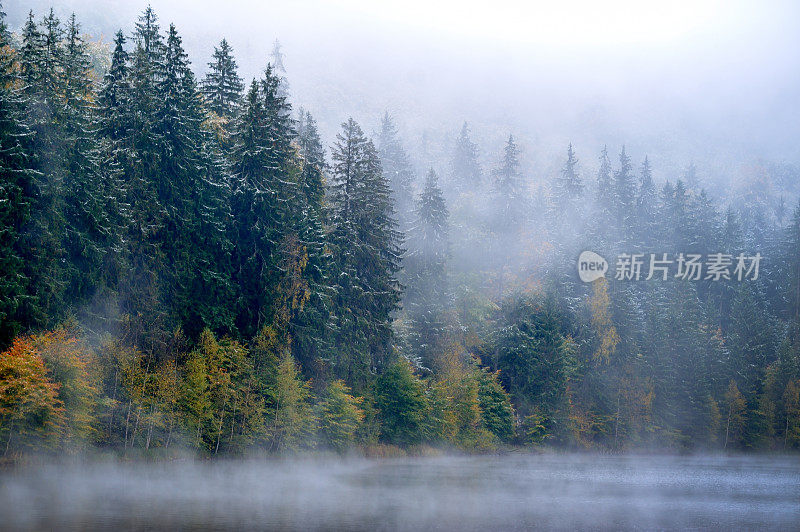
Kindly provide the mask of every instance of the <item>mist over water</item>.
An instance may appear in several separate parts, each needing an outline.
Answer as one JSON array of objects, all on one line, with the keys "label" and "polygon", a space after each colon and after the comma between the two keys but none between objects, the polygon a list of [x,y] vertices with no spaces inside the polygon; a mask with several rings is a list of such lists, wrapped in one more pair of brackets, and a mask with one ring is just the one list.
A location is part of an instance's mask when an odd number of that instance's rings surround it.
[{"label": "mist over water", "polygon": [[476,530],[480,529],[519,530],[534,528],[574,529],[687,528],[741,529],[795,529],[800,518],[800,462],[794,457],[695,456],[630,456],[550,454],[538,455],[523,454],[502,456],[413,458],[385,460],[347,459],[192,461],[148,464],[111,462],[22,468],[0,474],[0,529],[162,528],[245,529]]}]

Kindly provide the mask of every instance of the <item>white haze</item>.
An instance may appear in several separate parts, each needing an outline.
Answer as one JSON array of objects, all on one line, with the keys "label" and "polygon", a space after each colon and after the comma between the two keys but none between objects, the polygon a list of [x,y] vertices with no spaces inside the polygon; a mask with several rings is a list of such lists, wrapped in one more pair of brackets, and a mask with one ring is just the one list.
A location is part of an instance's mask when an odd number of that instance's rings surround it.
[{"label": "white haze", "polygon": [[[442,171],[450,144],[464,119],[469,121],[485,166],[495,165],[503,140],[513,132],[524,150],[523,164],[532,181],[549,181],[557,170],[568,142],[573,142],[588,170],[593,170],[600,147],[607,143],[612,154],[624,143],[636,163],[648,154],[658,179],[675,179],[686,165],[694,161],[706,185],[750,178],[747,169],[760,162],[800,164],[800,32],[800,4],[789,2],[680,1],[676,2],[438,2],[421,0],[378,2],[362,0],[276,2],[153,0],[163,28],[176,23],[198,74],[202,74],[215,46],[223,36],[232,44],[243,76],[249,80],[264,68],[276,37],[282,43],[293,102],[310,110],[319,121],[326,144],[331,143],[340,123],[352,114],[369,131],[377,130],[379,117],[386,109],[395,114],[411,156],[420,171],[431,163]],[[122,0],[59,0],[54,9],[64,19],[74,10],[86,32],[109,43],[118,27],[129,33],[146,2]],[[5,4],[11,28],[19,28],[30,8],[40,17],[51,6],[49,0],[30,0]]]},{"label": "white haze", "polygon": [[20,468],[0,473],[0,528],[43,530],[130,529],[430,530],[631,529],[795,529],[800,515],[799,463],[793,457],[696,456],[690,457],[514,454],[505,456],[414,458],[383,460],[348,459],[177,461],[166,463],[96,462]]}]

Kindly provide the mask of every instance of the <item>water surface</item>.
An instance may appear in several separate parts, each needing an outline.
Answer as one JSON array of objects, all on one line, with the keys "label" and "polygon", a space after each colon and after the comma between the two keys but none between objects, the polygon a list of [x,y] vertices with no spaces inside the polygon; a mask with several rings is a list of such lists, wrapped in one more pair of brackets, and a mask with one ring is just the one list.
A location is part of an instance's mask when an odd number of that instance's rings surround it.
[{"label": "water surface", "polygon": [[699,528],[800,530],[800,457],[730,457],[608,456],[557,454],[511,456],[409,458],[386,460],[238,460],[206,462],[182,461],[155,463],[100,463],[28,467],[0,473],[0,527],[7,529],[162,528],[179,529],[196,528],[407,530],[515,530],[536,528],[651,529]]}]

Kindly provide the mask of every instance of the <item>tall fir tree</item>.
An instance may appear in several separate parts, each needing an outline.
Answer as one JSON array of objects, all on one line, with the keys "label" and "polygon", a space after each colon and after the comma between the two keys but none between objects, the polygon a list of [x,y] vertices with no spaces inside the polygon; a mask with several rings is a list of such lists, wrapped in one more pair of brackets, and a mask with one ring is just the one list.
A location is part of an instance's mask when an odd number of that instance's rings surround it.
[{"label": "tall fir tree", "polygon": [[76,307],[79,314],[85,314],[84,306],[99,293],[106,293],[109,286],[106,265],[110,256],[114,255],[118,227],[113,225],[113,189],[109,189],[99,166],[97,136],[91,132],[95,109],[95,96],[92,79],[91,64],[87,46],[80,35],[80,27],[74,14],[70,18],[66,32],[65,47],[63,56],[65,145],[67,170],[64,183],[64,206],[66,225],[63,245],[69,267],[66,300]]},{"label": "tall fir tree", "polygon": [[400,229],[406,232],[412,217],[414,205],[413,190],[414,173],[407,154],[402,145],[393,117],[386,111],[381,123],[381,129],[378,139],[377,146],[383,170],[393,194],[397,210]]},{"label": "tall fir tree", "polygon": [[648,157],[645,157],[640,172],[640,179],[635,202],[636,218],[637,243],[644,249],[649,245],[654,243],[659,231],[659,221],[656,216],[657,208],[657,197],[655,187],[652,176],[652,169]]},{"label": "tall fir tree", "polygon": [[224,38],[214,50],[213,60],[207,64],[209,69],[202,83],[202,91],[205,97],[208,110],[227,121],[232,120],[237,112],[244,88],[243,80],[238,73],[238,66],[233,55],[233,50]]},{"label": "tall fir tree", "polygon": [[614,209],[614,193],[612,179],[612,165],[608,153],[607,146],[604,146],[599,157],[599,166],[596,181],[596,204],[599,216],[598,217],[602,223],[598,225],[601,227],[599,237],[607,237],[614,219],[613,215]]},{"label": "tall fir tree", "polygon": [[367,385],[371,373],[381,370],[392,359],[392,313],[397,309],[400,298],[401,288],[396,278],[402,254],[400,243],[401,235],[395,230],[394,210],[390,189],[382,171],[378,155],[371,141],[366,138],[358,124],[352,118],[343,124],[332,153],[333,164],[330,187],[332,231],[329,238],[334,256],[333,274],[331,279],[334,295],[332,327],[334,338],[334,373],[360,392]]},{"label": "tall fir tree", "polygon": [[246,337],[252,337],[263,326],[273,322],[277,312],[278,288],[281,278],[281,251],[284,238],[296,228],[298,189],[296,163],[291,143],[295,134],[290,114],[291,108],[279,91],[280,82],[269,64],[262,79],[251,83],[234,130],[232,160],[233,182],[232,210],[234,225],[233,279],[237,286],[237,329]]},{"label": "tall fir tree", "polygon": [[29,282],[27,296],[18,310],[23,313],[22,319],[30,325],[41,327],[51,325],[62,316],[65,306],[64,294],[68,279],[63,244],[65,224],[62,193],[68,166],[67,118],[64,106],[62,28],[52,9],[42,20],[40,28],[36,27],[31,13],[23,31],[23,41],[20,56],[20,65],[26,102],[27,121],[32,130],[32,148],[36,154],[36,177],[32,183],[30,215],[22,232],[23,261]]},{"label": "tall fir tree", "polygon": [[583,192],[583,184],[578,171],[579,162],[575,154],[572,144],[570,142],[567,152],[567,159],[555,183],[553,194],[555,202],[557,207],[562,210],[566,207],[573,201],[582,196]]},{"label": "tall fir tree", "polygon": [[632,218],[636,190],[630,157],[626,153],[624,145],[619,156],[619,168],[614,172],[613,177],[614,208],[617,222],[620,228],[627,230]]},{"label": "tall fir tree", "polygon": [[11,36],[6,26],[5,15],[0,7],[0,311],[0,349],[5,349],[19,332],[29,325],[20,312],[23,301],[27,296],[29,279],[24,267],[25,253],[21,234],[30,216],[30,211],[33,200],[35,173],[32,133],[26,122],[25,109],[26,101],[23,89],[24,78],[20,79],[15,66],[18,56],[10,44]]},{"label": "tall fir tree", "polygon": [[497,226],[501,232],[518,231],[524,218],[527,204],[525,185],[520,171],[519,150],[511,134],[505,145],[499,165],[494,173],[495,179],[494,186],[498,202],[497,219]]},{"label": "tall fir tree", "polygon": [[166,259],[165,275],[169,289],[168,297],[179,322],[193,338],[206,327],[219,331],[229,332],[233,326],[232,311],[227,304],[231,295],[229,280],[230,263],[228,181],[212,138],[203,127],[205,112],[200,105],[199,90],[175,26],[171,24],[167,36],[162,76],[156,87],[160,104],[156,110],[154,127],[159,143],[160,172],[151,178],[159,200],[167,211],[167,220],[158,238]]},{"label": "tall fir tree", "polygon": [[451,162],[451,170],[453,182],[457,188],[463,191],[473,190],[481,184],[482,179],[480,166],[478,162],[478,153],[477,148],[470,138],[468,125],[465,121],[456,142]]},{"label": "tall fir tree", "polygon": [[451,305],[451,292],[448,285],[447,265],[450,255],[449,230],[449,213],[435,172],[432,168],[427,174],[424,187],[417,201],[416,218],[409,235],[408,243],[409,250],[404,261],[408,276],[408,287],[405,294],[404,303],[411,322],[410,341],[413,356],[421,361],[428,368],[434,367],[436,354],[443,350],[446,331],[446,311]]},{"label": "tall fir tree", "polygon": [[299,217],[299,239],[304,248],[307,259],[303,273],[303,277],[308,287],[308,300],[303,307],[293,318],[291,322],[292,348],[296,359],[308,375],[320,376],[325,355],[326,328],[330,305],[329,275],[330,265],[330,254],[326,251],[325,224],[326,219],[325,198],[325,154],[317,129],[316,123],[311,114],[301,109],[298,124],[298,143],[302,166],[299,187],[302,208]]},{"label": "tall fir tree", "polygon": [[289,99],[289,84],[286,75],[286,69],[284,63],[284,54],[282,50],[282,46],[279,40],[275,39],[272,50],[270,54],[270,62],[274,74],[277,78],[279,82],[278,87],[278,92],[281,97]]}]

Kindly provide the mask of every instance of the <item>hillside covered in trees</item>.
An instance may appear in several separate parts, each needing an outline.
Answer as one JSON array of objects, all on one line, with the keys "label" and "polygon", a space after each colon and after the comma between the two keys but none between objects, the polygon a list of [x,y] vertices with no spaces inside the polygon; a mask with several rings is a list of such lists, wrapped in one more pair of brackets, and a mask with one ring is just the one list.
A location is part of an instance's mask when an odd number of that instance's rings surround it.
[{"label": "hillside covered in trees", "polygon": [[[222,38],[203,73],[197,76],[175,24],[163,25],[148,7],[129,32],[119,31],[107,50],[82,33],[78,19],[31,13],[23,28],[0,27],[0,451],[7,460],[29,453],[77,453],[92,449],[153,453],[190,449],[202,454],[364,449],[383,445],[484,451],[508,445],[614,450],[787,450],[800,448],[800,202],[758,189],[728,205],[707,195],[691,164],[683,175],[656,182],[648,157],[636,162],[625,152],[581,153],[580,146],[564,146],[563,169],[545,186],[534,186],[520,167],[520,147],[512,133],[490,169],[481,166],[479,136],[467,125],[420,176],[391,115],[374,118],[380,129],[372,139],[354,119],[345,121],[335,139],[321,139],[314,117],[293,99],[278,45],[257,80],[241,79],[232,47]],[[616,275],[613,260],[605,277],[581,284],[576,259],[586,249],[610,259],[630,253],[647,257],[724,254],[733,261],[727,275],[668,276],[637,280]],[[744,280],[733,274],[737,255],[762,256],[760,270]]]}]

